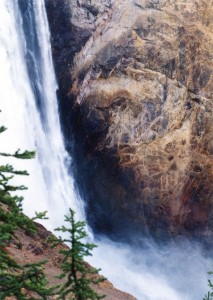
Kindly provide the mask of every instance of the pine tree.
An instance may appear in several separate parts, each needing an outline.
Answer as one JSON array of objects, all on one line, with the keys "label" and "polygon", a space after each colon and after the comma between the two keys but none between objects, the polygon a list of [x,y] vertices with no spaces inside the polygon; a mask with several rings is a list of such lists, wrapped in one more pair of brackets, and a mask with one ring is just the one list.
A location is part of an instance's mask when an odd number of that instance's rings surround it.
[{"label": "pine tree", "polygon": [[[205,296],[206,297],[202,299],[205,300],[213,300],[213,284],[209,279],[208,281],[210,289],[211,287],[212,292],[207,292],[209,293]],[[213,275],[213,272],[209,272],[210,275]]]},{"label": "pine tree", "polygon": [[51,287],[49,288],[47,287],[48,283],[46,276],[44,272],[44,265],[46,262],[42,262],[30,264],[23,265],[21,266],[16,264],[12,259],[9,270],[1,270],[0,275],[0,300],[4,299],[9,296],[14,296],[18,300],[22,300],[29,299],[31,300],[50,299],[47,297],[55,294],[55,288]]},{"label": "pine tree", "polygon": [[[36,228],[33,222],[36,219],[46,218],[45,213],[36,213],[36,217],[31,219],[24,215],[22,204],[24,198],[10,193],[27,188],[23,185],[19,186],[10,185],[10,180],[16,175],[30,175],[25,171],[15,170],[12,165],[8,164],[4,165],[0,165],[0,300],[3,300],[10,296],[14,297],[18,300],[42,300],[52,299],[52,295],[59,295],[58,299],[93,300],[101,299],[105,297],[99,295],[92,289],[91,285],[96,285],[105,280],[105,278],[96,276],[100,270],[89,268],[82,259],[86,256],[91,255],[91,251],[97,245],[81,242],[87,235],[85,229],[86,222],[75,222],[74,217],[74,213],[70,208],[70,216],[65,216],[65,221],[70,223],[71,228],[62,227],[55,230],[67,233],[71,236],[64,240],[61,238],[54,243],[55,246],[62,243],[70,243],[71,248],[62,250],[59,252],[65,256],[62,262],[62,273],[59,278],[66,279],[65,283],[59,286],[52,287],[48,287],[48,282],[44,270],[46,261],[30,264],[20,265],[13,260],[8,253],[7,248],[12,241],[17,240],[16,231],[21,228],[21,229],[32,233],[36,233]],[[18,149],[14,154],[0,153],[0,157],[13,157],[19,159],[29,159],[34,157],[36,153],[27,151],[21,152]],[[3,126],[0,126],[0,134],[7,129]]]},{"label": "pine tree", "polygon": [[65,222],[68,222],[70,227],[68,228],[64,226],[55,230],[60,231],[69,235],[69,237],[64,239],[60,237],[58,241],[55,241],[54,246],[64,243],[68,244],[71,247],[59,251],[63,255],[62,266],[61,266],[63,271],[59,278],[66,278],[66,282],[61,286],[59,293],[60,295],[58,299],[89,300],[103,299],[106,296],[102,295],[98,295],[90,285],[97,285],[105,280],[105,278],[97,276],[99,269],[94,269],[87,266],[84,261],[84,256],[90,256],[92,251],[96,245],[89,243],[84,243],[83,240],[88,236],[85,230],[86,222],[76,222],[74,218],[74,211],[70,208],[70,215],[65,217]]},{"label": "pine tree", "polygon": [[[23,214],[23,210],[22,205],[23,197],[16,196],[12,196],[10,192],[27,189],[24,185],[18,186],[10,185],[10,180],[16,175],[30,175],[25,171],[15,171],[12,165],[7,164],[5,165],[0,165],[0,300],[2,300],[9,296],[12,296],[19,300],[32,299],[30,300],[44,299],[46,300],[48,296],[54,294],[54,288],[48,288],[48,283],[44,271],[44,266],[45,262],[41,262],[33,264],[18,265],[9,255],[7,249],[12,240],[16,240],[16,230],[20,228],[32,233],[36,233],[36,228],[32,220]],[[14,154],[0,153],[0,156],[11,157],[19,159],[30,159],[35,156],[35,152],[31,152],[27,151],[21,152],[18,149]],[[46,214],[42,213],[37,213],[35,218],[44,218]],[[3,126],[0,126],[0,133],[3,133],[7,129]]]}]

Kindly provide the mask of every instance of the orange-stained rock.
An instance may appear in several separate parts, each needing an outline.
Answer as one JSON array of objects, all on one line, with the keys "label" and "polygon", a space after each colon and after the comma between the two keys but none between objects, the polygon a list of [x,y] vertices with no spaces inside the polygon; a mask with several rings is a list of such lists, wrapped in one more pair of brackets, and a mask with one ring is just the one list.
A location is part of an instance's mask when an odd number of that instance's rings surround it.
[{"label": "orange-stained rock", "polygon": [[[74,120],[73,129],[76,135],[76,145],[74,149],[74,158],[76,162],[76,176],[80,189],[88,204],[88,217],[90,222],[97,231],[114,234],[124,238],[133,231],[140,235],[150,233],[159,238],[171,238],[179,234],[211,241],[213,234],[213,66],[213,0],[166,0],[162,1],[144,0],[114,0],[110,6],[104,0],[97,4],[93,0],[90,5],[103,6],[95,16],[88,12],[88,20],[85,16],[77,17],[76,2],[70,3],[71,9],[74,13],[70,19],[71,24],[79,27],[83,32],[90,30],[87,40],[81,45],[82,49],[71,55],[70,82],[69,96],[71,100],[69,105],[70,115]],[[64,79],[58,74],[59,81]],[[79,8],[85,12],[85,6]],[[88,2],[80,1],[81,5]]]}]

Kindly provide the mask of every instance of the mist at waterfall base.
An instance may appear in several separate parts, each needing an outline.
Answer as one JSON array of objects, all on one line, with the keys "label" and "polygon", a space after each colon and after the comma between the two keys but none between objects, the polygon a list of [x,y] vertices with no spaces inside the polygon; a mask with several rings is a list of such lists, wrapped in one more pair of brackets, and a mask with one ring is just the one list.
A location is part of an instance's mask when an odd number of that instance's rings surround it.
[{"label": "mist at waterfall base", "polygon": [[[74,181],[71,175],[72,160],[65,151],[59,121],[56,94],[57,86],[52,62],[49,38],[49,32],[43,0],[0,0],[0,101],[0,123],[9,129],[0,135],[0,152],[14,152],[18,148],[32,150],[36,150],[36,159],[29,161],[18,161],[14,159],[10,159],[9,163],[13,164],[16,169],[27,169],[31,175],[25,178],[17,175],[13,183],[28,185],[28,190],[23,193],[25,197],[24,206],[25,212],[31,216],[37,211],[47,210],[49,218],[44,224],[50,230],[62,224],[69,207],[71,207],[76,211],[78,220],[84,218],[83,205],[74,187]],[[94,250],[93,256],[87,260],[94,266],[101,267],[103,273],[116,287],[133,295],[139,300],[198,300],[202,298],[208,289],[207,284],[207,273],[212,267],[211,260],[203,256],[199,247],[188,242],[182,242],[179,246],[175,245],[160,247],[148,241],[143,249],[136,249],[126,245],[113,242],[103,237],[95,237],[95,242],[99,247]],[[0,157],[0,164],[8,163],[8,158]]]},{"label": "mist at waterfall base", "polygon": [[118,288],[133,295],[139,300],[202,300],[208,290],[207,281],[208,276],[206,272],[212,268],[212,260],[204,257],[198,245],[191,243],[187,241],[183,242],[179,245],[173,245],[161,247],[150,241],[143,241],[147,245],[142,249],[136,249],[124,244],[113,242],[106,238],[101,237],[95,241],[98,246],[93,252],[93,256],[88,260],[93,266],[102,268],[102,273]]}]

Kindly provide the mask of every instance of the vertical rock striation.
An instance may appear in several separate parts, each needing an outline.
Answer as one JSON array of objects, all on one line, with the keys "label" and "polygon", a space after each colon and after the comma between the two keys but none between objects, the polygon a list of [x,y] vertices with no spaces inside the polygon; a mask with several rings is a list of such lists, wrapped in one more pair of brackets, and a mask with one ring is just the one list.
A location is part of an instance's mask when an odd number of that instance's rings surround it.
[{"label": "vertical rock striation", "polygon": [[96,1],[62,1],[46,0],[48,14],[52,35],[52,46],[61,97],[62,118],[65,123],[67,139],[74,131],[75,141],[72,149],[74,157],[77,182],[87,202],[88,219],[97,231],[125,239],[134,231],[134,237],[150,233],[158,239],[167,239],[182,235],[208,241],[212,239],[213,233],[213,77],[213,1],[205,0],[160,0],[132,0]]}]

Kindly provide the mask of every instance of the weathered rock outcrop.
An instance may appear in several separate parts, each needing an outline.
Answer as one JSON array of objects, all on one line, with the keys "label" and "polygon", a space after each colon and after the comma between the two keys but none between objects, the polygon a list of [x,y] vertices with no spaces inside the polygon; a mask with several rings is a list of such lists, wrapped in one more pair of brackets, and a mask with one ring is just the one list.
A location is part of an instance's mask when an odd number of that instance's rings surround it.
[{"label": "weathered rock outcrop", "polygon": [[75,142],[72,149],[74,157],[77,182],[87,202],[88,216],[90,222],[97,231],[116,235],[125,239],[132,231],[140,235],[148,232],[160,239],[183,235],[211,241],[213,234],[213,74],[213,1],[205,0],[161,0],[135,0],[93,1],[60,1],[60,6],[66,4],[66,16],[62,11],[62,19],[67,21],[66,26],[59,27],[57,11],[57,1],[46,0],[53,41],[52,45],[61,98],[62,116],[65,123],[67,137],[74,132]]}]

